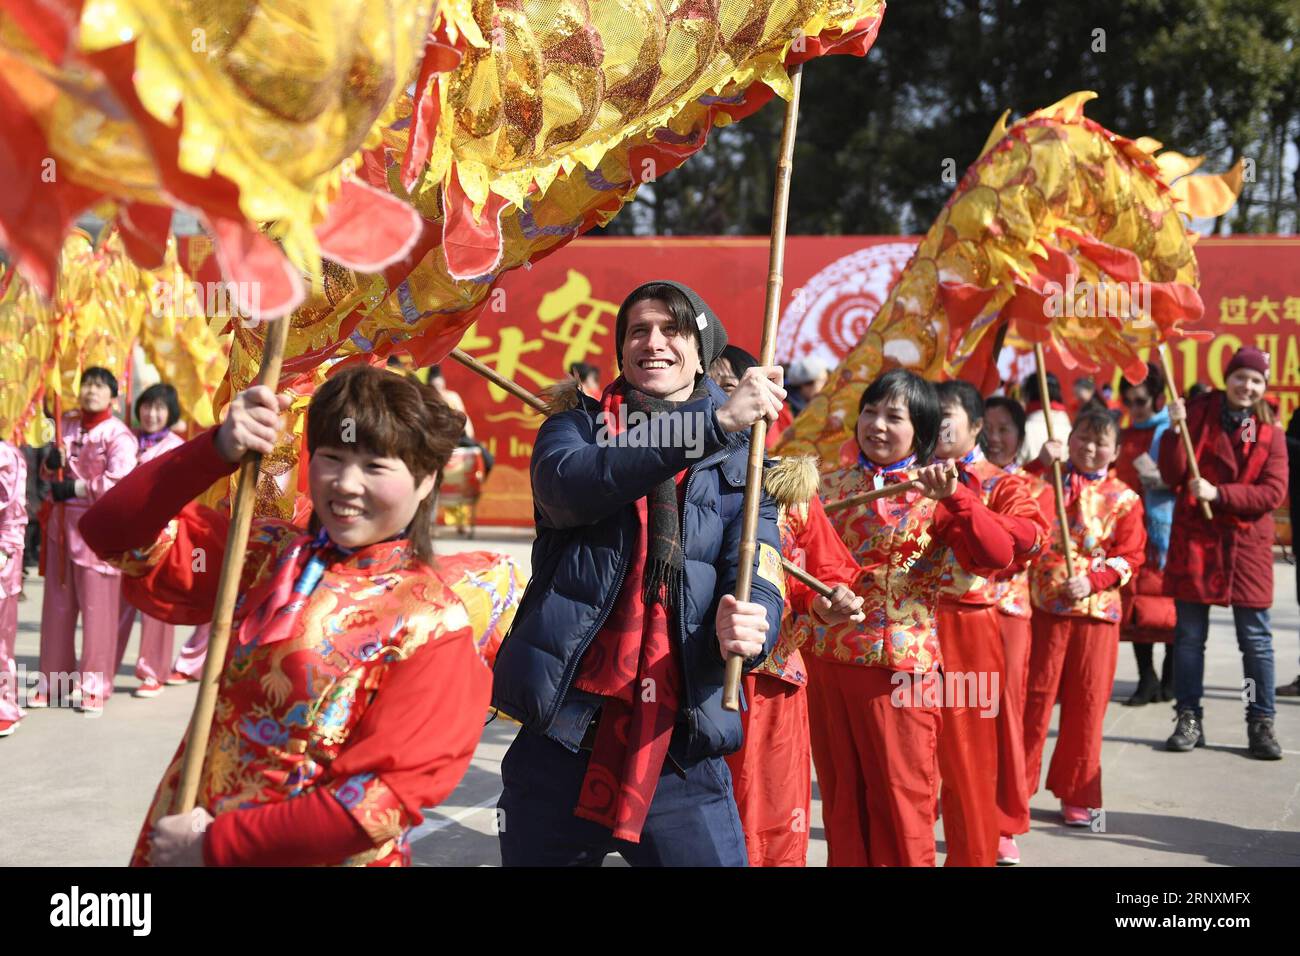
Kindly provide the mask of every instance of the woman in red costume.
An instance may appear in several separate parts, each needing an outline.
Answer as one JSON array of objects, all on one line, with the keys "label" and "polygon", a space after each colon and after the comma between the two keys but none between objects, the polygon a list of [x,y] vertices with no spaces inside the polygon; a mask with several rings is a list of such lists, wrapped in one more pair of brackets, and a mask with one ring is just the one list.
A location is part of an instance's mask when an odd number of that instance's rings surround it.
[{"label": "woman in red costume", "polygon": [[940,579],[954,558],[966,571],[984,575],[1007,568],[1016,554],[1012,537],[973,489],[958,480],[947,464],[930,464],[940,429],[940,406],[932,385],[908,370],[892,369],[871,382],[862,396],[856,430],[859,461],[825,476],[821,494],[829,501],[842,500],[885,484],[916,482],[907,491],[833,512],[831,522],[862,569],[853,588],[865,600],[866,622],[816,627],[807,647],[811,742],[822,797],[830,866],[933,866],[936,852],[934,829],[939,782],[937,751],[942,692],[937,673],[942,662],[937,634],[937,599]]},{"label": "woman in red costume", "polygon": [[[1026,784],[1023,720],[1030,657],[1032,604],[1030,598],[1029,571],[1027,567],[1013,574],[995,576],[994,584],[1004,658],[1001,704],[996,719],[997,741],[997,813],[999,824],[998,865],[1017,865],[1020,859],[1014,836],[1027,831],[1029,824],[1029,794]],[[1041,501],[1047,486],[1037,477],[1021,467],[1017,459],[1025,437],[1026,411],[1016,400],[1003,396],[994,396],[985,400],[985,424],[982,432],[987,460],[1005,470],[1022,477],[1029,484],[1031,495]]]},{"label": "woman in red costume", "polygon": [[999,858],[998,776],[988,771],[998,764],[999,745],[998,722],[1003,703],[1006,670],[997,584],[1018,572],[1046,543],[1049,526],[1027,476],[1012,473],[985,459],[979,440],[984,425],[985,405],[976,388],[968,382],[953,380],[940,383],[936,389],[944,417],[936,457],[959,462],[964,481],[1000,520],[1015,541],[1015,560],[1009,569],[989,576],[973,575],[954,563],[940,579],[939,638],[944,657],[945,700],[937,749],[943,785],[941,801],[946,849],[945,866],[994,866]]},{"label": "woman in red costume", "polygon": [[809,633],[810,623],[831,624],[864,621],[863,600],[849,589],[860,569],[830,523],[817,496],[818,477],[814,458],[785,458],[766,472],[764,485],[777,503],[783,557],[834,588],[831,598],[821,597],[793,576],[786,576],[786,603],[778,643],[767,660],[741,679],[748,708],[741,713],[744,736],[742,749],[726,758],[732,773],[733,787],[751,866],[805,866],[807,861],[811,799],[811,771],[806,670],[800,648]]},{"label": "woman in red costume", "polygon": [[[315,393],[308,414],[309,481],[313,512],[308,532],[280,520],[259,519],[253,526],[196,809],[190,815],[169,815],[184,751],[183,743],[158,788],[132,858],[135,865],[407,865],[406,833],[456,786],[472,757],[489,703],[490,675],[475,648],[465,608],[436,572],[431,551],[436,482],[463,427],[463,416],[448,408],[426,385],[376,369],[355,366],[338,373]],[[288,398],[259,385],[237,395],[223,424],[134,471],[85,515],[81,531],[92,548],[122,569],[131,602],[162,621],[189,625],[211,620],[229,518],[191,502],[196,495],[233,470],[246,451],[271,452]]]},{"label": "woman in red costume", "polygon": [[[1118,425],[1106,409],[1088,408],[1073,422],[1065,471],[1065,502],[1074,567],[1059,550],[1060,521],[1053,521],[1052,547],[1043,551],[1032,567],[1033,633],[1025,723],[1027,785],[1031,794],[1038,789],[1043,753],[1055,703],[1061,701],[1059,729],[1046,786],[1060,799],[1063,822],[1069,826],[1089,827],[1102,804],[1101,757],[1103,722],[1114,679],[1122,611],[1120,590],[1143,565],[1146,541],[1141,498],[1122,481],[1107,472],[1117,452]],[[1059,441],[1045,443],[1043,457],[1063,456]],[[1051,492],[1044,493],[1044,507],[1051,507]],[[1017,832],[1028,830],[1026,818]]]}]

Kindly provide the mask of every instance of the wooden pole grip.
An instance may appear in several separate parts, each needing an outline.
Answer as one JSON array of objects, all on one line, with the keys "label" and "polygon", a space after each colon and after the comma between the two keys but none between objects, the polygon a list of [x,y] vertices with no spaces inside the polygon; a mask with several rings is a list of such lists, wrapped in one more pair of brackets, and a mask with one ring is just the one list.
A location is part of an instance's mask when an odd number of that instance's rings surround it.
[{"label": "wooden pole grip", "polygon": [[[774,363],[777,327],[779,317],[787,220],[794,148],[801,86],[802,65],[791,67],[792,95],[786,109],[774,190],[772,227],[769,252],[769,267],[763,329],[760,352],[760,364],[767,367]],[[739,565],[735,596],[738,601],[749,601],[757,542],[758,513],[762,492],[762,470],[768,423],[762,419],[751,428],[750,448],[744,505],[742,535],[738,556]],[[738,711],[743,659],[737,655],[730,655],[726,663],[722,703],[725,710]]]},{"label": "wooden pole grip", "polygon": [[[1074,564],[1064,492],[1063,471],[1060,461],[1052,461],[1053,483],[1058,521],[1060,529],[1060,541],[1062,552],[1065,557],[1068,575],[1072,577],[1074,573]],[[1041,342],[1034,345],[1039,390],[1048,440],[1055,442],[1055,432],[1051,414],[1051,402],[1046,371],[1044,350]]]},{"label": "wooden pole grip", "polygon": [[[187,736],[179,786],[173,807],[175,814],[189,813],[196,805],[221,675],[223,670],[256,498],[256,484],[262,455],[250,452],[241,461],[225,551],[219,579],[204,669]],[[270,323],[265,336],[262,362],[256,382],[274,388],[278,384],[291,318],[286,316]]]},{"label": "wooden pole grip", "polygon": [[803,569],[783,558],[782,565],[785,573],[800,581],[822,597],[830,599],[833,593],[833,589]]},{"label": "wooden pole grip", "polygon": [[[874,489],[824,504],[824,510],[828,513],[833,513],[883,498],[910,491],[921,491],[921,485],[916,480],[890,484]],[[960,477],[955,467],[949,471],[952,477]]]},{"label": "wooden pole grip", "polygon": [[[1189,469],[1194,480],[1201,477],[1193,443],[1185,420],[1180,420],[1177,424],[1177,429],[1181,438],[1188,461]],[[1166,403],[1171,407],[1179,396],[1174,385],[1174,372],[1171,359],[1165,347],[1161,344],[1159,351],[1166,381]],[[1213,513],[1209,502],[1200,501],[1200,509],[1204,518],[1208,521],[1213,521]]]},{"label": "wooden pole grip", "polygon": [[[757,529],[762,490],[761,478],[767,427],[767,423],[764,419],[751,428],[748,469],[751,477],[757,470],[758,481],[747,481],[742,512],[742,534],[737,558],[738,562],[737,580],[734,595],[738,602],[747,602],[751,595],[755,556],[757,549]],[[744,659],[740,655],[732,654],[727,658],[724,676],[723,707],[728,710],[739,711],[739,689]]]},{"label": "wooden pole grip", "polygon": [[896,483],[833,501],[824,504],[824,511],[828,514],[834,513],[907,491],[916,489],[914,483],[909,481]]}]

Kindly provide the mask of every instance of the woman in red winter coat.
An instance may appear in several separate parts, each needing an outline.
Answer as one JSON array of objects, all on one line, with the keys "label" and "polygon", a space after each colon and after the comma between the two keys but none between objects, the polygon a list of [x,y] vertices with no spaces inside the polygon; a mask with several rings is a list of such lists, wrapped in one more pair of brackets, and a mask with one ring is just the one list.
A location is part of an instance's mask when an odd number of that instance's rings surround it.
[{"label": "woman in red winter coat", "polygon": [[[1201,477],[1192,478],[1183,442],[1165,440],[1160,447],[1160,471],[1167,485],[1178,494],[1169,552],[1172,558],[1165,570],[1165,592],[1176,599],[1175,676],[1177,728],[1166,744],[1168,750],[1184,752],[1205,744],[1200,699],[1203,693],[1204,656],[1210,605],[1231,606],[1245,673],[1246,714],[1250,755],[1259,759],[1281,759],[1282,751],[1274,733],[1274,660],[1269,614],[1273,598],[1273,513],[1287,494],[1288,464],[1284,432],[1273,425],[1271,408],[1263,401],[1269,370],[1269,356],[1247,345],[1238,350],[1226,368],[1225,389],[1202,394],[1186,406],[1180,399],[1169,408],[1172,421],[1186,419]],[[1202,501],[1210,503],[1214,520],[1206,521],[1199,506]]]}]

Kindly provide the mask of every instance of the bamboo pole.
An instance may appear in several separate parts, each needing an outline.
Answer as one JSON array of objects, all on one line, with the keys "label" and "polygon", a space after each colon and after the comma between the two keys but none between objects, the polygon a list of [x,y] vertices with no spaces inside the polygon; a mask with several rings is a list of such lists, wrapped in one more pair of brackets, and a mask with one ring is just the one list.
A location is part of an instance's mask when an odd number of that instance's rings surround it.
[{"label": "bamboo pole", "polygon": [[[1069,531],[1069,524],[1065,504],[1062,467],[1059,461],[1054,460],[1052,464],[1053,482],[1058,521],[1060,528],[1060,540],[1062,551],[1065,557],[1068,576],[1074,576],[1074,563]],[[1055,441],[1055,432],[1051,415],[1051,402],[1046,374],[1044,350],[1041,342],[1034,345],[1040,397],[1049,441]]]},{"label": "bamboo pole", "polygon": [[[762,340],[759,359],[760,366],[774,365],[782,284],[787,220],[802,74],[802,65],[791,67],[792,94],[786,110],[775,182],[767,287]],[[762,493],[762,474],[768,422],[763,418],[751,427],[748,467],[743,509],[742,535],[738,555],[738,574],[734,596],[738,602],[747,602],[750,597],[757,544],[758,516]],[[739,692],[744,658],[730,654],[726,663],[722,705],[729,711],[739,711]]]},{"label": "bamboo pole", "polygon": [[[187,814],[195,807],[214,713],[220,678],[224,665],[240,578],[242,573],[256,496],[256,484],[261,462],[261,454],[250,452],[243,457],[238,474],[238,485],[233,504],[225,554],[220,574],[204,669],[187,737],[180,781],[173,810],[177,814]],[[286,316],[270,323],[265,335],[262,361],[256,383],[274,388],[278,385],[291,318]]]},{"label": "bamboo pole", "polygon": [[[1166,397],[1167,405],[1172,406],[1179,396],[1174,386],[1174,370],[1168,353],[1163,344],[1158,349],[1166,380]],[[1185,420],[1177,422],[1177,429],[1181,437],[1187,457],[1190,471],[1194,479],[1201,479],[1194,447]],[[1200,507],[1204,518],[1208,521],[1213,521],[1213,514],[1209,501],[1200,501]]]},{"label": "bamboo pole", "polygon": [[833,593],[833,589],[803,569],[783,558],[782,562],[785,573],[802,582],[822,597],[830,599]]},{"label": "bamboo pole", "polygon": [[458,348],[451,350],[450,357],[459,363],[477,373],[535,410],[545,414],[546,408],[544,402],[538,397],[461,350]]},{"label": "bamboo pole", "polygon": [[921,491],[922,487],[919,482],[914,480],[883,485],[883,487],[874,489],[824,504],[824,509],[828,514],[833,513],[880,499],[911,491]]}]

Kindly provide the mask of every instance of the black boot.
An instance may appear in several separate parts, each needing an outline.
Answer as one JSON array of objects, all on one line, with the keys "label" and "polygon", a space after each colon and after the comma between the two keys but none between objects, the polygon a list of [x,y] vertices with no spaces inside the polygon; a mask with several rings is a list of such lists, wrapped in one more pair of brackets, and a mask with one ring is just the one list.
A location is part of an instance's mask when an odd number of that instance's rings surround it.
[{"label": "black boot", "polygon": [[1262,717],[1248,720],[1249,755],[1255,759],[1268,760],[1282,760],[1282,749],[1274,734],[1274,718]]},{"label": "black boot", "polygon": [[1172,644],[1166,644],[1162,663],[1160,684],[1159,701],[1166,702],[1175,700],[1174,681],[1174,653]]},{"label": "black boot", "polygon": [[1166,740],[1166,749],[1175,752],[1188,752],[1197,747],[1205,747],[1205,738],[1201,719],[1193,710],[1180,710],[1177,714],[1177,722],[1176,731]]},{"label": "black boot", "polygon": [[1124,702],[1124,706],[1143,706],[1156,700],[1160,690],[1160,683],[1157,679],[1153,665],[1153,648],[1151,644],[1134,642],[1132,646],[1139,670],[1139,681],[1133,695]]},{"label": "black boot", "polygon": [[1276,696],[1296,697],[1300,696],[1300,675],[1295,680],[1289,684],[1276,687]]}]

